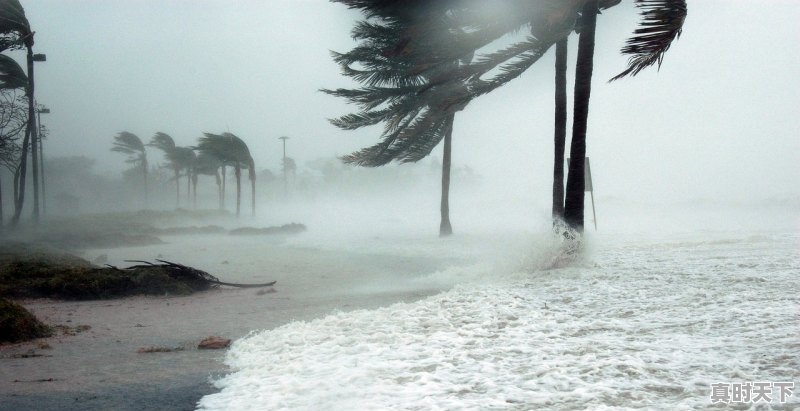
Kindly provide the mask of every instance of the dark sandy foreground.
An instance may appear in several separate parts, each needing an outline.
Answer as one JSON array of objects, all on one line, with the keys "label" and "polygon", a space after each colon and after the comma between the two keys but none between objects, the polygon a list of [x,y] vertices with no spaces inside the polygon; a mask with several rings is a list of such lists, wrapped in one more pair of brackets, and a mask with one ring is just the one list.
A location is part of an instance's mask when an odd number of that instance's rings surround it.
[{"label": "dark sandy foreground", "polygon": [[[48,300],[26,300],[24,305],[46,323],[75,327],[86,325],[88,330],[71,333],[58,332],[53,337],[32,342],[0,347],[0,410],[191,410],[202,396],[215,391],[209,381],[226,373],[223,350],[197,350],[196,345],[202,339],[212,334],[236,340],[253,330],[271,329],[295,320],[308,320],[326,315],[332,311],[379,307],[400,301],[412,301],[439,291],[437,286],[416,280],[453,262],[441,259],[326,251],[320,249],[286,246],[278,239],[197,236],[167,238],[170,243],[154,246],[87,251],[84,256],[90,260],[105,253],[110,264],[125,265],[121,260],[163,258],[204,269],[225,281],[254,282],[279,281],[273,289],[220,289],[185,297],[137,297],[115,300],[79,302],[63,302]],[[179,351],[162,353],[137,353],[143,347],[183,348]],[[42,356],[18,358],[30,354]]]}]

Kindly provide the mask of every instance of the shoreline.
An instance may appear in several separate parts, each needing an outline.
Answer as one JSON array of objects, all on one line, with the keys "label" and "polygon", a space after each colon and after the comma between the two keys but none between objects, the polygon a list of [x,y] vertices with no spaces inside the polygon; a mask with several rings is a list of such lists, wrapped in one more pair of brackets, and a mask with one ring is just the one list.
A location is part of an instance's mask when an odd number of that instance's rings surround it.
[{"label": "shoreline", "polygon": [[[333,312],[376,308],[400,302],[415,301],[442,291],[442,286],[424,283],[381,290],[370,286],[383,283],[402,284],[416,277],[434,272],[453,263],[451,258],[411,258],[388,255],[380,256],[329,251],[264,242],[258,238],[229,240],[216,245],[213,253],[209,253],[209,238],[180,238],[169,244],[130,248],[86,250],[85,255],[108,254],[110,264],[126,259],[162,255],[168,259],[203,268],[227,281],[278,280],[274,289],[240,289],[222,288],[185,296],[139,296],[113,300],[63,301],[44,299],[16,300],[47,324],[89,328],[72,336],[59,331],[52,337],[0,347],[0,410],[50,410],[137,409],[181,410],[194,409],[201,396],[216,392],[209,379],[224,376],[229,371],[223,362],[226,350],[197,350],[200,339],[213,335],[236,340],[253,331],[272,329],[293,321],[306,321],[323,317]],[[160,353],[137,353],[138,348],[153,347],[181,347],[180,351]],[[32,351],[42,357],[8,358]],[[397,266],[406,267],[405,278],[397,278]],[[255,249],[259,254],[256,260],[237,257],[253,255]],[[50,348],[39,348],[39,343],[46,343]]]}]

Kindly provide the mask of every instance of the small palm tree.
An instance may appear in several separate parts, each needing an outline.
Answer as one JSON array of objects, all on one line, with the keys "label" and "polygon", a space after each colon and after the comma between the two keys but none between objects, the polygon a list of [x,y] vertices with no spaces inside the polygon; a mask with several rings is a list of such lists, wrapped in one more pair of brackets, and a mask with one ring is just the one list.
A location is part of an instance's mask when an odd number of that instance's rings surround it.
[{"label": "small palm tree", "polygon": [[237,189],[236,215],[239,216],[241,207],[241,170],[244,168],[249,170],[249,178],[251,182],[252,205],[252,214],[255,215],[255,184],[256,178],[254,161],[246,144],[238,137],[230,133],[224,133],[219,135],[204,132],[204,136],[199,139],[196,149],[202,154],[208,155],[218,159],[223,163],[223,177],[225,165],[234,167]]},{"label": "small palm tree", "polygon": [[114,142],[111,151],[118,152],[128,155],[126,162],[131,164],[135,167],[141,167],[143,175],[143,184],[145,205],[147,204],[148,194],[147,179],[148,181],[148,165],[145,146],[136,134],[124,131],[114,137]]}]

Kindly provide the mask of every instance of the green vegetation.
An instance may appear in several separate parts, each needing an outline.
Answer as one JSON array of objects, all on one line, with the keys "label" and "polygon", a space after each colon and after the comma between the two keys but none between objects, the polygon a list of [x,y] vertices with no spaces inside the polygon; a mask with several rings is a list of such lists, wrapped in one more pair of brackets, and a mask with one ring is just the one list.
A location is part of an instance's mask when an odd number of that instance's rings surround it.
[{"label": "green vegetation", "polygon": [[70,255],[38,250],[23,254],[0,248],[0,297],[33,298],[41,297],[74,300],[108,299],[136,295],[185,295],[208,289],[214,285],[204,279],[176,268],[162,265],[139,265],[124,269],[94,266],[87,261]]},{"label": "green vegetation", "polygon": [[52,335],[52,328],[42,323],[21,305],[0,297],[0,343],[25,341],[36,338],[45,337]]}]

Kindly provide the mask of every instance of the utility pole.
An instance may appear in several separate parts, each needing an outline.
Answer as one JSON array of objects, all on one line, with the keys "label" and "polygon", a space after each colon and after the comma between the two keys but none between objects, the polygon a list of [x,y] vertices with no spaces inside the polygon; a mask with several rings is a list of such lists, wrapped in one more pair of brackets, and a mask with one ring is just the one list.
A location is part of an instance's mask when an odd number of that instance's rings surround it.
[{"label": "utility pole", "polygon": [[283,141],[283,158],[282,163],[284,182],[284,194],[285,198],[288,198],[288,188],[287,171],[286,148],[286,141],[290,137],[283,136],[278,138]]},{"label": "utility pole", "polygon": [[50,114],[50,109],[42,105],[37,109],[37,119],[39,131],[38,135],[39,141],[39,161],[40,165],[39,170],[41,174],[42,216],[44,216],[46,212],[46,198],[45,175],[44,162],[43,145],[43,141],[44,135],[41,120],[41,113]]}]

